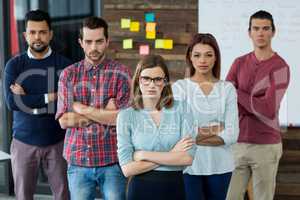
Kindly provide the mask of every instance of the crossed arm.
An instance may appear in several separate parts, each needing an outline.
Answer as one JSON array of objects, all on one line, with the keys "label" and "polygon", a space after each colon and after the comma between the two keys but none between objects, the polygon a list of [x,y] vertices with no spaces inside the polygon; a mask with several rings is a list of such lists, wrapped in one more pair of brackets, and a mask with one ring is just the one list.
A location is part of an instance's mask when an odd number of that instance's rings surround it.
[{"label": "crossed arm", "polygon": [[225,104],[224,121],[213,126],[203,127],[198,128],[198,135],[196,139],[196,144],[200,145],[209,146],[229,145],[233,144],[237,141],[238,137],[239,129],[238,110],[237,99],[237,95],[234,87],[230,84],[229,86],[228,84],[228,92],[226,96]]},{"label": "crossed arm", "polygon": [[74,111],[72,112],[67,112],[62,115],[59,119],[60,124],[63,129],[75,127],[85,127],[89,125],[94,122],[100,123],[102,124],[115,125],[116,121],[116,118],[119,111],[116,107],[114,101],[114,99],[110,99],[105,109],[99,109],[91,106],[87,106],[83,104],[78,102],[74,102],[72,107]]},{"label": "crossed arm", "polygon": [[[14,100],[12,100],[14,95],[16,95],[20,97],[22,99],[20,99],[23,104],[22,105],[32,109],[43,106],[44,105],[51,102],[55,101],[57,98],[57,93],[51,92],[53,93],[41,94],[37,94],[31,95],[33,94],[27,94],[24,89],[20,84],[16,83],[13,83],[8,86],[10,87],[6,89],[6,96],[8,104],[9,104],[8,107],[13,110],[22,110],[22,108],[16,104]],[[48,100],[46,103],[45,96],[46,94],[47,96]]]},{"label": "crossed arm", "polygon": [[[262,117],[266,117],[269,119],[273,119],[277,116],[281,101],[286,91],[290,81],[290,71],[288,66],[279,66],[278,68],[274,69],[261,80],[254,85],[252,91],[243,90],[238,83],[238,68],[240,65],[239,60],[236,60],[232,66],[227,76],[226,80],[232,82],[235,86],[237,90],[239,113],[241,115],[254,115],[259,118]],[[261,93],[260,89],[265,91]]]},{"label": "crossed arm", "polygon": [[141,151],[135,151],[133,155],[133,161],[121,166],[123,173],[126,177],[143,173],[149,171],[153,170],[161,165],[178,166],[182,166],[191,165],[194,159],[187,152],[194,144],[194,140],[190,137],[186,137],[177,142],[177,144],[168,152]]},{"label": "crossed arm", "polygon": [[203,128],[198,128],[198,134],[196,138],[196,143],[197,145],[208,146],[215,146],[224,145],[224,141],[218,134],[224,130],[224,125],[222,124],[218,125],[216,125]]}]

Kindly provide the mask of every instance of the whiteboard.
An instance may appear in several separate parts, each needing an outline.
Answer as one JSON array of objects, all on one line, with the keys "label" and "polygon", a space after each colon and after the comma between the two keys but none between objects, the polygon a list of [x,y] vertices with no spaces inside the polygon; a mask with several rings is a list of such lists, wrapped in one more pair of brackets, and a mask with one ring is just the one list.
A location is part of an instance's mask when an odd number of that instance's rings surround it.
[{"label": "whiteboard", "polygon": [[198,31],[204,33],[208,32],[213,34],[216,38],[220,47],[222,63],[221,64],[221,78],[224,80],[234,59],[253,50],[252,42],[248,36],[248,25],[250,16],[258,10],[265,10],[271,13],[273,16],[276,32],[272,42],[272,46],[273,50],[283,57],[290,67],[291,74],[291,78],[288,90],[281,104],[279,116],[281,126],[295,126],[300,127],[300,68],[299,64],[300,60],[300,0],[210,0],[198,0]]}]

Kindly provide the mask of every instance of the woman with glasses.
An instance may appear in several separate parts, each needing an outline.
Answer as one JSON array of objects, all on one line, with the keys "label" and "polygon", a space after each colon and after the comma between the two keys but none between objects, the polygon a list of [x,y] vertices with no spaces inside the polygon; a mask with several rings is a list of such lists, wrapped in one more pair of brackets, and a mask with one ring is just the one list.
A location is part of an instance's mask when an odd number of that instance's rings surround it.
[{"label": "woman with glasses", "polygon": [[185,166],[192,164],[195,148],[193,136],[195,136],[195,130],[192,124],[193,121],[185,104],[174,101],[170,84],[169,83],[169,73],[166,65],[162,57],[157,55],[150,55],[144,57],[138,64],[134,77],[133,84],[133,99],[132,106],[120,112],[117,119],[118,156],[122,171],[126,177],[132,177],[128,185],[128,190],[127,199],[131,200],[144,199],[154,200],[176,199],[181,200],[185,198],[182,171]]},{"label": "woman with glasses", "polygon": [[216,40],[213,35],[199,33],[194,36],[187,49],[186,58],[190,76],[185,79],[176,81],[172,86],[175,99],[185,100],[192,108],[192,114],[198,129],[198,133],[196,139],[197,149],[192,166],[187,167],[184,171],[184,180],[187,200],[200,200],[204,199],[213,200],[225,200],[232,172],[234,169],[234,161],[231,146],[237,141],[239,129],[238,124],[238,119],[237,96],[234,86],[229,82],[220,80],[220,68],[221,58],[219,48]]}]

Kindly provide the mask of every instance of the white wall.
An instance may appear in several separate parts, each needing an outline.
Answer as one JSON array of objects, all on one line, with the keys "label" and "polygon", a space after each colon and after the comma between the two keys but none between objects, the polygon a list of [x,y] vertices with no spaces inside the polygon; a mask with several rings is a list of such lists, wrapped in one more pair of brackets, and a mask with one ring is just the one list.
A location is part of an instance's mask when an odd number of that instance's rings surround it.
[{"label": "white wall", "polygon": [[290,67],[291,73],[291,81],[286,95],[281,105],[280,114],[280,121],[281,125],[300,126],[300,53],[300,0],[199,0],[199,25],[199,32],[208,32],[213,34],[216,38],[220,46],[222,57],[222,79],[225,79],[227,73],[232,63],[235,58],[253,50],[252,43],[248,36],[248,27],[249,17],[258,10],[266,10],[272,14],[275,22],[276,32],[272,45],[273,49],[282,57],[286,60]]}]

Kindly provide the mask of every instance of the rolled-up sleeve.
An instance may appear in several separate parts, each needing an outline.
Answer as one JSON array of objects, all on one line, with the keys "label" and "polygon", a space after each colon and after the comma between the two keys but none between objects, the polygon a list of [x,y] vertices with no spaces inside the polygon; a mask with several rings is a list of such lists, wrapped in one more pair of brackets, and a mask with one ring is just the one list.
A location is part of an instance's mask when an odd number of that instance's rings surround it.
[{"label": "rolled-up sleeve", "polygon": [[128,107],[129,100],[130,98],[130,92],[131,78],[130,73],[128,69],[124,67],[123,71],[118,73],[117,93],[116,100],[116,105],[117,109],[125,108]]},{"label": "rolled-up sleeve", "polygon": [[71,79],[67,76],[70,76],[71,71],[68,71],[68,69],[64,69],[60,75],[60,76],[58,84],[58,89],[57,96],[58,94],[57,105],[57,111],[55,116],[56,120],[60,118],[64,113],[72,110],[73,99],[73,95],[72,91],[73,89],[72,84],[69,79]]},{"label": "rolled-up sleeve", "polygon": [[233,85],[230,83],[225,87],[229,87],[227,89],[228,93],[226,96],[225,110],[224,125],[224,129],[219,135],[224,141],[225,145],[231,145],[237,142],[238,137],[239,133],[239,121],[238,114],[237,95],[236,90]]},{"label": "rolled-up sleeve", "polygon": [[118,155],[119,163],[122,166],[127,164],[133,161],[133,157],[134,149],[132,142],[132,138],[130,120],[130,113],[125,110],[123,110],[118,114],[117,119],[117,123],[116,128],[117,126],[117,147],[118,147],[117,151]]}]

